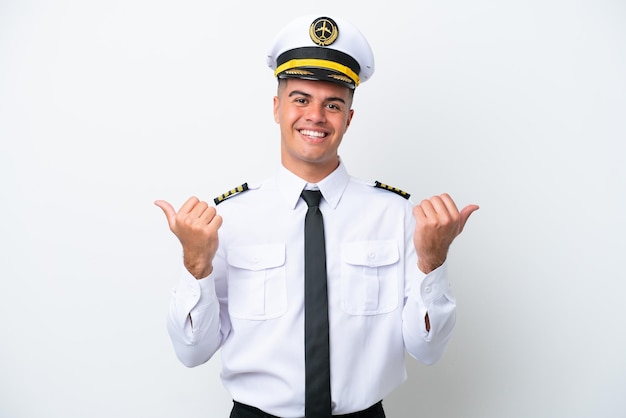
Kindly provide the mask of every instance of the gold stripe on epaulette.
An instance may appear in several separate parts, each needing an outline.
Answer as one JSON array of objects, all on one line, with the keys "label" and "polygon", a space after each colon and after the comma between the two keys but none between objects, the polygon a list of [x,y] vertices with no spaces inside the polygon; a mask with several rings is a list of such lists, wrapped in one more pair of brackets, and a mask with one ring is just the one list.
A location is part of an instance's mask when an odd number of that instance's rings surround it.
[{"label": "gold stripe on epaulette", "polygon": [[409,199],[410,195],[410,194],[404,191],[389,185],[381,183],[382,182],[376,181],[375,182],[375,187],[390,191],[395,193],[405,198],[405,199]]},{"label": "gold stripe on epaulette", "polygon": [[248,190],[248,185],[249,184],[245,183],[241,185],[223,194],[222,194],[214,199],[215,204],[217,205],[227,199],[235,195],[245,191]]}]

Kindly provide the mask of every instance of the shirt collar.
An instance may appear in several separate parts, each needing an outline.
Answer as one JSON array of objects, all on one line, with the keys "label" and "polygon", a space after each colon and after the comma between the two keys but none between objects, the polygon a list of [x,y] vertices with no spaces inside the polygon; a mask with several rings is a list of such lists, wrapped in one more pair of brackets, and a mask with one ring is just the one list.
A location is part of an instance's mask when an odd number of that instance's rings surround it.
[{"label": "shirt collar", "polygon": [[[324,200],[335,210],[349,182],[349,175],[344,165],[340,159],[340,164],[334,171],[321,181],[316,184],[319,189],[322,193]],[[278,187],[285,201],[291,209],[295,209],[302,191],[307,186],[307,182],[291,172],[281,165],[280,169],[276,176]]]}]

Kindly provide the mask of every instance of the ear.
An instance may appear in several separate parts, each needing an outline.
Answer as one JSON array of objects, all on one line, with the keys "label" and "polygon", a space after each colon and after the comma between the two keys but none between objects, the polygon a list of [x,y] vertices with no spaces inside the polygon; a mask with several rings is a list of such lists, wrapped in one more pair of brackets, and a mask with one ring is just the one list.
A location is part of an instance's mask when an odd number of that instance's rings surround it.
[{"label": "ear", "polygon": [[280,123],[279,120],[279,115],[278,110],[280,105],[280,101],[278,97],[276,96],[274,96],[273,101],[273,113],[275,122],[278,124]]},{"label": "ear", "polygon": [[347,130],[350,125],[352,119],[354,114],[354,110],[350,108],[346,123],[346,125],[345,129]]}]

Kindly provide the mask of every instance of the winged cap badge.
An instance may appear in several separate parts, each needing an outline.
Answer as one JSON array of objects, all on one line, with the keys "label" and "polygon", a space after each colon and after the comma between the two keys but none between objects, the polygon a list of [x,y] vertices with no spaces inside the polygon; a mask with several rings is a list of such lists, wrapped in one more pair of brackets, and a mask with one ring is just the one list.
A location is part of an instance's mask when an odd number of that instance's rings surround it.
[{"label": "winged cap badge", "polygon": [[330,45],[335,42],[339,34],[338,26],[333,19],[326,17],[321,17],[314,20],[310,27],[309,32],[311,38],[314,43],[320,46],[326,46]]}]

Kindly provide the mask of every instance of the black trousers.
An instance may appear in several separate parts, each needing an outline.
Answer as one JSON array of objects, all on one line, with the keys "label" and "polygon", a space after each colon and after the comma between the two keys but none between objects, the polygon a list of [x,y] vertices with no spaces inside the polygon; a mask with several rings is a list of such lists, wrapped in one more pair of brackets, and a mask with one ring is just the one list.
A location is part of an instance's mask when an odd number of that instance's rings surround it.
[{"label": "black trousers", "polygon": [[[257,408],[234,401],[234,405],[229,418],[281,418],[276,416],[266,413]],[[334,417],[347,418],[385,418],[385,414],[382,406],[382,402],[378,402],[365,410],[353,413],[341,415],[334,415]]]}]

